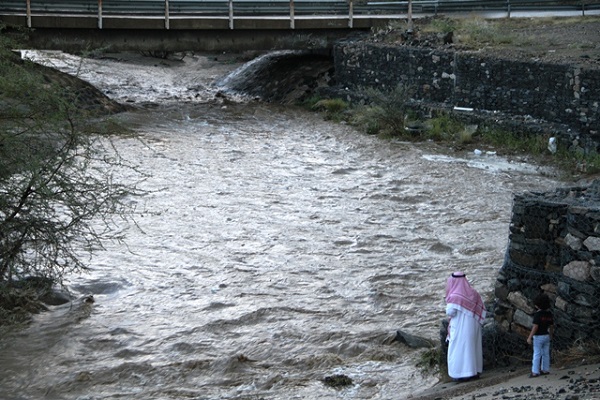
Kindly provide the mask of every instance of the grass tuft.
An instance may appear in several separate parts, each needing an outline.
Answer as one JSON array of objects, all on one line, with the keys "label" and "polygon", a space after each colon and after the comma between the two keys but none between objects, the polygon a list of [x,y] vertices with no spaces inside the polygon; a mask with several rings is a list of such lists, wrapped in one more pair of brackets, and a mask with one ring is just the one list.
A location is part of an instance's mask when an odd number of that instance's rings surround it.
[{"label": "grass tuft", "polygon": [[339,122],[345,119],[344,114],[349,107],[349,104],[343,100],[338,98],[330,99],[323,99],[318,96],[314,96],[305,100],[302,105],[306,108],[315,111],[323,113],[325,119],[337,122]]},{"label": "grass tuft", "polygon": [[409,111],[408,104],[414,91],[413,89],[399,84],[394,90],[384,92],[371,88],[361,90],[363,96],[369,99],[369,103],[365,105],[359,106],[354,110],[352,119],[350,122],[354,125],[359,127],[369,134],[380,134],[386,136],[407,136],[405,125]]},{"label": "grass tuft", "polygon": [[420,357],[416,365],[421,371],[426,373],[437,372],[440,368],[443,363],[442,358],[442,353],[440,348],[431,348],[421,352]]},{"label": "grass tuft", "polygon": [[556,365],[558,366],[567,367],[577,365],[582,365],[600,362],[600,342],[592,340],[584,341],[576,340],[571,347],[563,350],[553,350],[552,355]]}]

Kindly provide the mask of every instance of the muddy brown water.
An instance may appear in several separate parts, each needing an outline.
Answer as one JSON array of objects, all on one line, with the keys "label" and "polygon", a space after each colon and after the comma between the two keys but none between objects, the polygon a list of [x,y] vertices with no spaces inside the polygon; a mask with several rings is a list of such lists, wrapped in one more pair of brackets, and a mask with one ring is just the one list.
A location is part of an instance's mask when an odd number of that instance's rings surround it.
[{"label": "muddy brown water", "polygon": [[[414,366],[421,352],[390,341],[397,329],[436,340],[444,308],[443,296],[446,277],[455,270],[464,270],[476,288],[489,297],[506,248],[513,193],[529,190],[547,190],[564,185],[548,172],[526,164],[513,163],[492,154],[447,154],[430,144],[413,144],[367,136],[346,125],[331,123],[301,109],[253,102],[222,101],[212,84],[240,65],[199,54],[174,63],[120,57],[82,61],[61,53],[41,52],[28,55],[80,76],[118,100],[135,104],[154,103],[118,117],[137,131],[141,137],[116,139],[119,152],[148,176],[140,186],[149,193],[131,200],[136,221],[115,227],[127,235],[125,243],[108,243],[105,250],[95,252],[88,273],[68,277],[67,285],[76,296],[94,295],[95,304],[75,302],[38,315],[27,329],[6,333],[0,341],[0,399],[339,399],[405,398],[438,382]],[[325,386],[323,379],[338,373],[352,378],[352,384],[338,390]]]}]

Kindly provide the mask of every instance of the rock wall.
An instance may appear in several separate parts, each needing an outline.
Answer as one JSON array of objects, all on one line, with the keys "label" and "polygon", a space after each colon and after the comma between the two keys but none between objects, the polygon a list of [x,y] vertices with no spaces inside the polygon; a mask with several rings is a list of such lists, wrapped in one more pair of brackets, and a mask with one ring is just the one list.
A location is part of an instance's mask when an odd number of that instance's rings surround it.
[{"label": "rock wall", "polygon": [[513,357],[530,360],[530,350],[525,342],[531,328],[535,310],[532,299],[543,292],[550,296],[556,325],[553,348],[559,351],[581,343],[597,342],[600,338],[600,181],[596,181],[589,186],[558,189],[549,193],[523,193],[515,196],[506,258],[497,278],[495,289],[496,302],[493,308],[495,353],[496,361]]},{"label": "rock wall", "polygon": [[[471,52],[460,52],[452,50],[386,45],[375,43],[345,41],[337,43],[333,49],[336,79],[339,86],[354,91],[363,87],[379,88],[383,91],[395,89],[399,84],[413,87],[416,91],[415,97],[426,102],[442,103],[450,107],[464,107],[536,118],[567,125],[576,132],[567,136],[563,140],[578,141],[575,145],[595,148],[600,148],[600,70],[587,70],[578,66],[521,62],[488,57]],[[577,138],[578,133],[585,137]]]}]

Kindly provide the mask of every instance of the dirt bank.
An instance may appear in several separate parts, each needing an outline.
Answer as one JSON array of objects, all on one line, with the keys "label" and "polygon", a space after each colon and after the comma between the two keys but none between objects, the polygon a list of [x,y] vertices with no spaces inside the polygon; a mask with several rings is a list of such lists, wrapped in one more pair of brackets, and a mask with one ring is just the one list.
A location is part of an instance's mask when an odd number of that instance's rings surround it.
[{"label": "dirt bank", "polygon": [[395,27],[375,34],[371,40],[404,45],[431,47],[444,47],[472,51],[497,57],[532,62],[579,64],[587,68],[600,68],[600,16],[587,16],[581,17],[532,18],[518,18],[485,20],[477,17],[453,20],[442,18],[416,20],[414,35],[405,35],[406,24],[399,24]]}]

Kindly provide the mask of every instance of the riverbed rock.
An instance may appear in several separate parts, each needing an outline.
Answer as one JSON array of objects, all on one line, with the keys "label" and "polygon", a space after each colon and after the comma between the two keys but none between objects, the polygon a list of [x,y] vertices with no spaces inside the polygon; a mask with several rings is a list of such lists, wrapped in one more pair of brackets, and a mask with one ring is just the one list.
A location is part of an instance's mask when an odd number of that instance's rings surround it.
[{"label": "riverbed rock", "polygon": [[41,302],[47,305],[55,306],[65,304],[71,301],[72,299],[71,295],[67,291],[63,289],[58,288],[54,288],[41,296],[40,299]]},{"label": "riverbed rock", "polygon": [[417,336],[398,330],[396,333],[395,340],[412,348],[430,348],[434,347],[434,342],[429,339],[422,337]]},{"label": "riverbed rock", "polygon": [[353,383],[352,379],[349,377],[343,374],[336,374],[338,375],[327,376],[323,379],[323,383],[327,386],[337,388],[352,385]]}]

